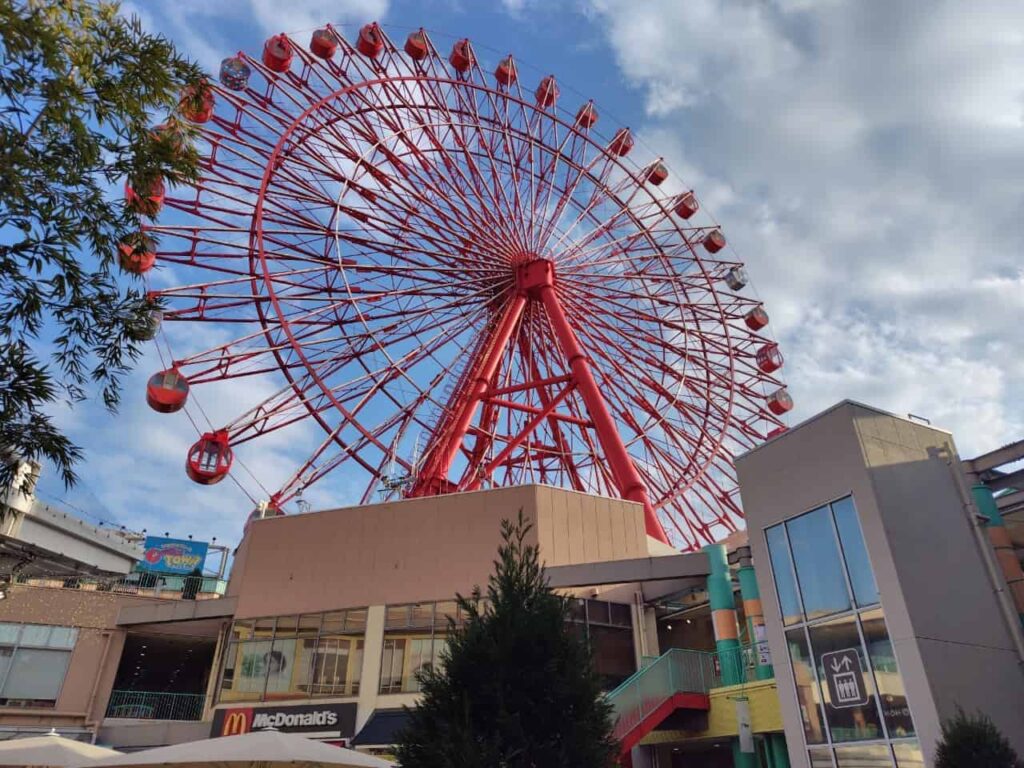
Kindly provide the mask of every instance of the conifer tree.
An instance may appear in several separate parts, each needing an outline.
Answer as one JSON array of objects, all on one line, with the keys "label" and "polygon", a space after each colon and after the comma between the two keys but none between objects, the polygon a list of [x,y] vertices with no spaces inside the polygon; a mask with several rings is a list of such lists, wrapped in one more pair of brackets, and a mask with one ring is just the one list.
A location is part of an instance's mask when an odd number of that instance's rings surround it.
[{"label": "conifer tree", "polygon": [[424,697],[418,707],[409,710],[410,723],[399,738],[396,755],[403,768],[599,768],[612,765],[617,746],[612,736],[611,707],[602,696],[587,644],[573,633],[568,621],[568,602],[551,591],[539,560],[538,546],[525,543],[530,527],[520,512],[516,522],[502,522],[502,544],[484,597],[478,587],[470,597],[457,596],[465,620],[461,627],[449,622],[448,644],[438,669],[428,669],[419,675]]},{"label": "conifer tree", "polygon": [[[0,0],[0,487],[12,478],[12,458],[49,459],[70,485],[80,451],[51,419],[54,403],[81,401],[96,391],[112,411],[119,401],[119,380],[140,352],[138,343],[149,336],[157,306],[143,295],[138,277],[120,273],[117,256],[120,243],[139,239],[146,210],[132,210],[121,198],[125,181],[138,191],[194,180],[199,160],[190,140],[193,131],[180,116],[183,100],[191,110],[208,93],[200,70],[177,52],[167,39],[146,33],[138,21],[120,15],[117,3],[100,0]],[[152,127],[169,115],[161,130]]]},{"label": "conifer tree", "polygon": [[975,715],[968,715],[959,707],[955,716],[942,724],[942,737],[936,751],[935,768],[1021,768],[1022,764],[1009,742],[999,731],[989,717],[980,712]]}]

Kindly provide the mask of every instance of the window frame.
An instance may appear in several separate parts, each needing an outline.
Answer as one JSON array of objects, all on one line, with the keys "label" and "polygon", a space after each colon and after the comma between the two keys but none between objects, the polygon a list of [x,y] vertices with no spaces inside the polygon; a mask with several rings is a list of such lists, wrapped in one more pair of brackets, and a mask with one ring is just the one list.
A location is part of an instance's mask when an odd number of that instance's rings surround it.
[{"label": "window frame", "polygon": [[[17,627],[16,639],[12,642],[0,642],[0,648],[11,650],[10,661],[0,678],[0,708],[29,709],[46,709],[55,708],[60,699],[80,633],[78,627],[69,625],[54,625],[23,622],[0,622],[4,626]],[[64,654],[67,662],[59,685],[52,700],[52,705],[38,704],[26,707],[15,704],[4,703],[9,698],[3,695],[22,648],[29,650],[33,650]],[[45,627],[48,631],[45,643],[24,643],[25,627]],[[50,641],[55,629],[70,630],[73,639],[70,645],[51,645]],[[12,699],[16,701],[47,702],[51,699]]]},{"label": "window frame", "polygon": [[[887,747],[891,766],[896,767],[895,745],[915,743],[920,747],[915,717],[908,697],[906,704],[916,731],[913,737],[891,737],[882,704],[878,680],[871,655],[868,651],[862,621],[862,614],[879,612],[887,635],[889,631],[885,608],[870,552],[867,548],[855,493],[852,490],[819,503],[762,529],[761,535],[768,555],[767,559],[775,595],[772,608],[778,618],[784,634],[797,629],[801,632],[810,655],[811,665],[825,737],[823,742],[812,744],[808,743],[801,718],[801,734],[805,755],[814,750],[828,750],[833,768],[838,768],[836,747],[883,744]],[[818,675],[817,655],[810,639],[810,628],[852,617],[860,645],[858,649],[865,667],[864,676],[870,678],[873,705],[879,716],[882,738],[837,742],[833,740],[821,681]],[[835,544],[839,557],[842,576],[851,608],[811,619],[806,614],[803,594],[793,552],[788,525],[792,521],[823,509],[827,511]],[[833,505],[846,499],[850,501],[866,558],[878,593],[878,601],[867,605],[859,605]],[[781,528],[786,552],[780,553],[788,566],[795,586],[800,615],[797,621],[786,624],[780,600],[768,531]],[[906,686],[899,658],[893,645],[893,654],[905,693]],[[796,687],[795,672],[790,663],[792,686]]]}]

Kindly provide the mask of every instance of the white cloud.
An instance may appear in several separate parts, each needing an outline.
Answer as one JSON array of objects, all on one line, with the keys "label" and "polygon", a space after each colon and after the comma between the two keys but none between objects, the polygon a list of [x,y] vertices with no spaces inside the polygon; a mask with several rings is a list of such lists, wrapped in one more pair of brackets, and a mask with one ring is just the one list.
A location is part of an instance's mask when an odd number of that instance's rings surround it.
[{"label": "white cloud", "polygon": [[954,430],[965,455],[990,448],[1024,432],[1021,364],[1016,361],[1024,316],[1020,254],[1024,249],[1024,192],[1019,183],[1024,151],[1024,7],[998,1],[864,4],[854,0],[762,2],[585,0],[589,15],[604,31],[626,81],[644,92],[648,119],[641,137],[711,208],[749,268],[787,355],[786,377],[798,402],[798,419],[847,396],[901,412],[915,412]]}]

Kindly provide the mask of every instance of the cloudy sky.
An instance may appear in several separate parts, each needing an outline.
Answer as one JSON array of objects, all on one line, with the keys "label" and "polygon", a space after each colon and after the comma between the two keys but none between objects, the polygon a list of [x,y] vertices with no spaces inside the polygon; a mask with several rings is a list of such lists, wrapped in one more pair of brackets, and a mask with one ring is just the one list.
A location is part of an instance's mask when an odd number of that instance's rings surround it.
[{"label": "cloudy sky", "polygon": [[[603,113],[632,128],[710,207],[750,272],[786,356],[785,378],[796,401],[795,421],[847,397],[903,414],[915,413],[955,432],[962,455],[972,455],[1024,435],[1024,199],[1024,5],[1010,0],[864,2],[860,0],[512,0],[485,4],[477,0],[134,0],[125,6],[212,71],[223,57],[241,49],[256,53],[269,33],[311,30],[329,20],[347,30],[374,18],[399,30],[417,27],[471,37],[481,50],[509,52],[597,102]],[[69,496],[51,479],[41,485],[45,495],[152,532],[236,539],[262,478],[267,486],[286,478],[314,435],[272,439],[246,454],[236,483],[201,489],[185,479],[181,463],[195,432],[185,419],[161,419],[148,410],[142,397],[145,375],[159,364],[152,355],[128,383],[124,407],[116,420],[95,403],[61,414],[62,423],[87,452],[82,485]],[[202,390],[202,405],[212,414],[236,412],[237,392]],[[341,476],[319,485],[309,501],[322,506],[351,493]]]}]

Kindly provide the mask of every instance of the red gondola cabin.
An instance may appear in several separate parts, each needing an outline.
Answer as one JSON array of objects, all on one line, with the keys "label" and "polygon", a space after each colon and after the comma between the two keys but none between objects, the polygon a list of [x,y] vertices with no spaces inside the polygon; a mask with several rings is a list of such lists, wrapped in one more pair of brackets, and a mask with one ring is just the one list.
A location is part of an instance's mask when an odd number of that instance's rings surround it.
[{"label": "red gondola cabin", "polygon": [[421,29],[410,34],[407,38],[404,48],[405,52],[413,59],[417,61],[425,59],[429,52],[429,48],[425,32]]},{"label": "red gondola cabin", "polygon": [[162,208],[164,202],[166,190],[163,180],[158,178],[150,184],[147,190],[143,193],[137,192],[127,180],[124,187],[124,194],[127,207],[134,212],[150,217],[155,217]]},{"label": "red gondola cabin", "polygon": [[468,38],[459,41],[454,44],[451,53],[449,57],[449,61],[455,70],[460,73],[466,73],[476,61]]},{"label": "red gondola cabin", "polygon": [[251,68],[239,57],[230,57],[222,60],[219,73],[219,78],[222,84],[231,91],[243,91],[248,86],[248,82],[251,74]]},{"label": "red gondola cabin", "polygon": [[262,60],[265,66],[273,72],[283,73],[289,70],[294,55],[292,43],[285,34],[279,34],[267,40],[263,49]]},{"label": "red gondola cabin", "polygon": [[309,46],[311,52],[320,59],[328,59],[332,58],[336,51],[338,46],[338,41],[336,36],[331,29],[325,27],[314,31],[311,38]]},{"label": "red gondola cabin", "polygon": [[598,120],[598,113],[592,102],[582,105],[578,111],[575,118],[575,124],[583,128],[588,129],[592,127]]},{"label": "red gondola cabin", "polygon": [[764,345],[756,352],[756,362],[759,369],[765,373],[771,373],[782,367],[783,363],[783,357],[779,349],[777,344],[772,342]]},{"label": "red gondola cabin", "polygon": [[792,409],[794,405],[793,399],[785,388],[780,388],[768,396],[767,401],[768,409],[775,415],[780,415],[784,414]]},{"label": "red gondola cabin", "polygon": [[384,46],[384,39],[376,22],[363,26],[360,30],[356,45],[357,50],[364,55],[370,58],[375,58],[379,56],[383,50]]},{"label": "red gondola cabin", "polygon": [[634,140],[628,128],[620,128],[613,137],[608,147],[609,151],[616,156],[623,157],[629,154],[634,145]]},{"label": "red gondola cabin", "polygon": [[555,104],[560,93],[554,76],[550,75],[543,78],[540,82],[535,92],[535,98],[539,106],[543,108],[549,108]]},{"label": "red gondola cabin", "polygon": [[154,410],[161,413],[173,413],[179,411],[186,403],[189,392],[189,386],[187,380],[175,367],[153,374],[147,382],[146,399],[149,406]]},{"label": "red gondola cabin", "polygon": [[704,239],[703,244],[705,248],[709,253],[714,254],[722,250],[726,244],[726,239],[720,230],[715,229],[707,233]]},{"label": "red gondola cabin", "polygon": [[138,275],[144,274],[153,268],[156,260],[153,243],[149,238],[142,236],[131,242],[121,242],[118,249],[120,266],[124,271]]},{"label": "red gondola cabin", "polygon": [[204,433],[201,437],[189,450],[186,465],[187,474],[194,482],[204,485],[213,485],[223,480],[230,470],[233,459],[233,453],[229,444],[229,437],[226,429]]},{"label": "red gondola cabin", "polygon": [[179,102],[179,107],[184,117],[192,123],[201,124],[208,122],[214,113],[215,97],[208,85],[204,82],[199,93],[196,87],[189,86],[182,90]]},{"label": "red gondola cabin", "polygon": [[646,168],[645,177],[646,181],[656,186],[660,185],[667,179],[669,174],[667,168],[663,162],[659,161]]},{"label": "red gondola cabin", "polygon": [[747,327],[754,331],[759,330],[767,326],[769,322],[769,318],[768,314],[761,304],[750,310],[744,317],[745,323]]},{"label": "red gondola cabin", "polygon": [[517,78],[517,70],[513,58],[510,54],[500,62],[494,73],[495,77],[500,84],[507,87],[515,83]]},{"label": "red gondola cabin", "polygon": [[691,218],[699,209],[699,205],[693,191],[682,193],[677,199],[674,208],[674,212],[679,216],[685,220]]}]

